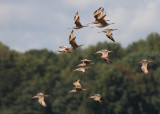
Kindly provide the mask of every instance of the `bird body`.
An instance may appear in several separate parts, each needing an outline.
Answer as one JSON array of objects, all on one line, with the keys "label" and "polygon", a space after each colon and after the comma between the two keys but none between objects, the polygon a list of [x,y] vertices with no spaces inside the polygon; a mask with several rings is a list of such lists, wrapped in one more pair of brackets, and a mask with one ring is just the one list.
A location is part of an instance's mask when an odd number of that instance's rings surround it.
[{"label": "bird body", "polygon": [[83,67],[88,66],[90,64],[95,64],[90,62],[92,61],[87,59],[86,59],[84,59],[80,61],[82,61],[82,63],[76,66]]},{"label": "bird body", "polygon": [[75,38],[73,34],[74,31],[72,30],[70,35],[69,38],[69,44],[71,44],[71,48],[69,49],[73,49],[73,50],[79,47],[84,46],[82,45],[78,45],[75,40],[76,36]]},{"label": "bird body", "polygon": [[80,79],[76,80],[78,81],[73,82],[73,84],[75,87],[76,88],[72,90],[69,92],[79,93],[79,92],[87,90],[87,89],[82,88],[81,84],[80,83]]},{"label": "bird body", "polygon": [[102,96],[99,94],[95,94],[89,98],[95,99],[93,100],[100,102],[98,103],[103,103],[102,99],[101,101]]},{"label": "bird body", "polygon": [[69,92],[76,93],[78,93],[86,90],[88,90],[81,87],[74,87],[76,88],[72,90]]},{"label": "bird body", "polygon": [[38,98],[38,102],[45,107],[46,107],[46,104],[44,100],[44,97],[48,97],[48,95],[44,95],[43,93],[37,93],[37,95],[31,98]]},{"label": "bird body", "polygon": [[59,48],[61,49],[57,50],[57,52],[62,52],[71,53],[70,50],[71,49],[66,46],[60,46]]},{"label": "bird body", "polygon": [[114,51],[110,51],[109,51],[105,49],[103,50],[98,51],[94,54],[99,54],[99,53],[103,55],[100,57],[109,63],[113,63],[109,60],[108,55],[109,53]]},{"label": "bird body", "polygon": [[79,79],[72,84],[76,87],[82,87],[80,83],[80,79]]},{"label": "bird body", "polygon": [[101,24],[97,25],[95,26],[101,28],[108,26],[112,24],[115,24],[113,23],[107,23],[105,17],[107,15],[105,15],[103,16],[99,18],[98,17],[98,22]]},{"label": "bird body", "polygon": [[76,26],[75,26],[71,28],[68,29],[79,29],[84,27],[88,27],[89,26],[85,26],[81,24],[80,19],[78,12],[77,12],[75,16],[74,17],[74,22]]},{"label": "bird body", "polygon": [[[103,16],[103,13],[104,13],[104,8],[101,10],[102,7],[101,7],[95,11],[93,14],[94,15],[95,20],[90,23],[87,24],[88,25],[88,24],[99,24],[99,18],[101,18]],[[105,19],[106,21],[110,21]],[[100,10],[101,10],[101,11]]]},{"label": "bird body", "polygon": [[83,73],[86,72],[86,69],[91,67],[81,67],[79,68],[78,68],[72,71],[78,71]]},{"label": "bird body", "polygon": [[[100,31],[106,33],[106,36],[111,40],[115,42],[115,41],[112,35],[112,31],[117,30],[119,29],[106,29],[102,31]],[[98,33],[100,33],[99,31]]]},{"label": "bird body", "polygon": [[142,71],[146,74],[148,74],[148,68],[147,70],[148,63],[152,62],[154,61],[142,60],[138,63],[142,65],[141,67]]}]

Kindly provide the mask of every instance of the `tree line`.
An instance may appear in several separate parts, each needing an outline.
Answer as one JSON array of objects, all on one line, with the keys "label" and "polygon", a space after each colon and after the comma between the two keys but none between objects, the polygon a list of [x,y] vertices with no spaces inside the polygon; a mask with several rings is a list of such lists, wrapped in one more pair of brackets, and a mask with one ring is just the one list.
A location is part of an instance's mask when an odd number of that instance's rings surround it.
[{"label": "tree line", "polygon": [[[71,54],[50,52],[46,49],[38,50],[31,50],[21,53],[10,49],[2,43],[0,43],[0,114],[160,114],[160,75],[160,35],[157,33],[152,33],[144,40],[140,40],[129,45],[128,47],[124,48],[118,43],[99,42],[97,45],[91,45],[87,48],[74,50]],[[96,63],[91,66],[93,68],[87,69],[87,73],[72,72],[81,61],[79,60],[87,58]],[[114,63],[108,64],[102,60],[99,55],[94,54],[96,50],[106,49],[116,51],[108,56]],[[47,106],[46,108],[42,107],[36,100],[31,98],[38,92],[42,92],[51,95],[45,99]],[[82,77],[82,82],[83,87],[89,89],[80,93],[67,93],[73,89],[73,82]],[[136,63],[143,59],[153,60],[154,62],[148,65],[149,74],[145,75],[140,68],[141,66]],[[103,105],[88,98],[95,93],[100,93],[103,97]]]}]

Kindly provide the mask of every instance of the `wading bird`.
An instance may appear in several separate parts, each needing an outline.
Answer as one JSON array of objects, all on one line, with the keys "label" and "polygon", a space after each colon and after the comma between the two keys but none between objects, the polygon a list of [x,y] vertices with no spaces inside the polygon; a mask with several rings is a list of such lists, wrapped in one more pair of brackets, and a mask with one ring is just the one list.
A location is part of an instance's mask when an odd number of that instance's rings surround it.
[{"label": "wading bird", "polygon": [[81,84],[80,83],[80,79],[78,79],[78,80],[73,83],[73,84],[75,87],[76,88],[70,91],[71,92],[79,93],[79,92],[87,90],[87,89],[82,88]]},{"label": "wading bird", "polygon": [[100,102],[98,103],[103,103],[102,99],[101,101],[102,96],[99,94],[95,94],[89,98],[95,99],[93,100]]},{"label": "wading bird", "polygon": [[[112,24],[115,24],[113,23],[107,23],[105,17],[107,15],[105,15],[100,18],[98,18],[98,22],[101,24],[97,25],[95,26],[101,28],[108,26]],[[95,27],[90,27],[93,28]]]},{"label": "wading bird", "polygon": [[87,59],[86,59],[84,59],[80,61],[82,61],[82,63],[76,66],[83,67],[88,66],[90,64],[95,64],[90,62],[92,61]]},{"label": "wading bird", "polygon": [[87,24],[87,25],[90,24],[98,24],[99,23],[98,20],[98,16],[100,11],[102,7],[100,7],[100,8],[96,10],[93,14],[95,19],[93,22]]},{"label": "wading bird", "polygon": [[78,68],[72,71],[78,71],[83,73],[87,71],[85,70],[91,67],[82,67]]},{"label": "wading bird", "polygon": [[148,63],[150,63],[154,61],[142,60],[137,64],[142,64],[141,68],[144,73],[147,74],[148,74],[148,70],[147,67]]},{"label": "wading bird", "polygon": [[111,51],[104,49],[99,51],[98,51],[94,54],[99,54],[99,53],[103,55],[100,57],[109,63],[113,63],[109,60],[108,55],[110,52],[114,52],[112,51]]},{"label": "wading bird", "polygon": [[71,92],[78,93],[83,91],[88,90],[81,87],[74,87],[76,88],[70,91]]},{"label": "wading bird", "polygon": [[119,29],[106,29],[100,32],[97,33],[99,33],[103,32],[108,34],[105,35],[111,40],[115,42],[115,41],[112,35],[113,35],[112,32],[112,31],[117,30]]},{"label": "wading bird", "polygon": [[78,11],[74,17],[74,22],[76,26],[75,26],[71,28],[68,29],[79,29],[84,27],[88,27],[89,26],[85,26],[81,24],[79,14],[78,16]]},{"label": "wading bird", "polygon": [[69,44],[71,44],[71,48],[69,49],[75,49],[82,46],[84,45],[77,45],[77,44],[75,40],[76,37],[74,37],[73,32],[73,30],[72,30],[70,35],[69,38]]},{"label": "wading bird", "polygon": [[80,79],[76,80],[78,81],[73,82],[73,85],[76,87],[82,87],[80,83]]},{"label": "wading bird", "polygon": [[70,50],[71,49],[66,46],[60,46],[59,48],[61,49],[57,50],[57,52],[62,52],[71,53]]},{"label": "wading bird", "polygon": [[[98,24],[99,22],[98,21],[99,18],[101,18],[103,16],[103,13],[104,13],[104,8],[102,10],[101,9],[102,7],[101,7],[95,11],[93,14],[95,19],[93,22],[87,24],[88,25],[88,24]],[[109,20],[106,20],[106,21],[109,21]],[[101,10],[101,11],[100,10]]]},{"label": "wading bird", "polygon": [[37,93],[37,95],[31,98],[38,98],[38,102],[45,107],[46,107],[46,104],[44,100],[44,97],[48,97],[50,95],[45,95],[42,93]]}]

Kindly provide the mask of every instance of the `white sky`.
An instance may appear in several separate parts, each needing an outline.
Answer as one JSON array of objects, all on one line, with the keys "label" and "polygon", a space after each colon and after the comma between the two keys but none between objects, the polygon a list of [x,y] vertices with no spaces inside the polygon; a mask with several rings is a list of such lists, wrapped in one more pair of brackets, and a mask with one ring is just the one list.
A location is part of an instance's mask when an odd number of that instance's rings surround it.
[{"label": "white sky", "polygon": [[[160,33],[160,16],[158,12],[160,11],[160,0],[131,0],[133,1],[125,0],[20,0],[0,0],[0,41],[12,49],[23,52],[30,49],[41,49],[46,48],[54,51],[58,49],[62,45],[70,46],[68,43],[69,33],[70,35],[71,29],[66,29],[75,25],[73,20],[74,16],[78,10],[80,18],[82,24],[86,24],[94,20],[93,16],[93,12],[100,7],[104,7],[106,16],[110,21],[116,23],[105,28],[115,28],[119,30],[113,32],[113,36],[116,42],[120,42],[124,48],[129,44],[140,39],[144,39],[149,34],[152,32],[156,32]],[[103,41],[113,42],[108,39],[104,33],[100,34],[96,32],[104,30],[99,28],[83,28],[79,30],[74,30],[74,35],[76,36],[76,40],[78,44],[85,44],[85,48],[89,45],[94,45],[98,42]],[[95,26],[94,24],[89,26]]]}]

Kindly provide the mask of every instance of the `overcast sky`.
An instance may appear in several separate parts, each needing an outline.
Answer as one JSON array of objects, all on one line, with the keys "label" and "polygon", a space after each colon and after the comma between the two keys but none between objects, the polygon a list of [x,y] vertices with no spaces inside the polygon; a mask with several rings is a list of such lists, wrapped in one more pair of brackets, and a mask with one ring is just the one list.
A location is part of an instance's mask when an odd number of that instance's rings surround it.
[{"label": "overcast sky", "polygon": [[[160,14],[158,13],[160,10],[160,0],[0,0],[0,41],[12,49],[22,52],[32,49],[41,49],[46,48],[53,51],[57,50],[60,46],[64,45],[69,46],[68,41],[69,35],[72,29],[66,29],[75,25],[73,19],[76,12],[78,11],[79,13],[81,23],[85,25],[86,24],[94,20],[93,16],[93,12],[100,7],[104,7],[104,12],[107,16],[105,17],[115,24],[107,27],[106,28],[115,28],[119,30],[113,32],[113,36],[116,42],[121,43],[123,47],[125,47],[134,41],[146,38],[146,36],[152,32],[160,33]],[[94,45],[98,42],[103,41],[113,42],[106,38],[105,33],[98,34],[97,32],[103,30],[104,28],[89,28],[96,25],[90,25],[90,27],[77,30],[74,30],[74,35],[76,36],[76,40],[78,44],[85,44],[85,48],[89,45]]]}]

